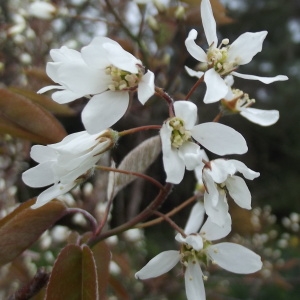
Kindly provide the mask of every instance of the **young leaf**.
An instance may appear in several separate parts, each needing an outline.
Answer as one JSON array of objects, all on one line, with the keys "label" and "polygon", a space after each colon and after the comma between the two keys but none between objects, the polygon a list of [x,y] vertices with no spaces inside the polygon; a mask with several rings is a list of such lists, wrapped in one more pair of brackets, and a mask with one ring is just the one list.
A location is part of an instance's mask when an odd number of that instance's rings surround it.
[{"label": "young leaf", "polygon": [[108,284],[109,280],[109,265],[111,258],[111,254],[109,249],[107,245],[104,241],[101,242],[96,244],[92,249],[97,269],[98,279],[98,285],[99,299],[105,299]]},{"label": "young leaf", "polygon": [[[125,170],[129,172],[133,172],[144,173],[148,167],[152,164],[157,157],[161,151],[161,142],[159,136],[155,136],[146,140],[139,145],[126,155],[122,162],[119,165],[118,169]],[[114,177],[114,195],[123,188],[137,178],[136,176],[118,173],[116,173]]]},{"label": "young leaf", "polygon": [[32,137],[32,141],[43,144],[47,144],[59,142],[66,136],[66,132],[62,126],[54,116],[43,108],[24,97],[16,94],[6,89],[0,89],[0,120],[2,119],[4,126],[0,127],[0,133],[8,133],[23,138]]},{"label": "young leaf", "polygon": [[99,299],[98,290],[98,282],[96,266],[93,254],[89,247],[85,245],[82,246],[70,244],[63,249],[58,256],[53,268],[47,288],[45,300],[64,300],[68,299],[77,300],[95,300]]},{"label": "young leaf", "polygon": [[75,115],[76,112],[67,105],[59,104],[48,97],[44,95],[38,94],[36,92],[26,89],[14,87],[9,87],[9,90],[15,93],[25,97],[33,102],[38,104],[40,105],[47,110],[57,115],[67,116],[71,116]]},{"label": "young leaf", "polygon": [[61,201],[52,201],[43,206],[38,209],[31,209],[31,206],[35,203],[36,199],[34,198],[22,204],[10,214],[0,220],[0,266],[11,261],[19,255],[26,249],[32,245],[41,235],[46,230],[50,227],[65,214],[66,207]]}]

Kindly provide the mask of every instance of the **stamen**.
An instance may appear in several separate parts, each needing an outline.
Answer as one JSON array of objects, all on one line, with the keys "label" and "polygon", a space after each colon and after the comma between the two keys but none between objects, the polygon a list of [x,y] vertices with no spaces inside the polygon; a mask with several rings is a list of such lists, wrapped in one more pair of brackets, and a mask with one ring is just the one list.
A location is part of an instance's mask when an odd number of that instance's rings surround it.
[{"label": "stamen", "polygon": [[185,129],[184,122],[183,120],[177,117],[173,117],[169,122],[169,125],[173,128],[171,136],[171,145],[176,148],[178,148],[185,142],[191,139],[191,132]]},{"label": "stamen", "polygon": [[108,85],[108,89],[113,90],[111,91],[123,90],[127,90],[131,88],[133,88],[137,86],[144,73],[143,67],[139,67],[139,71],[137,74],[133,74],[129,72],[119,69],[112,65],[108,67],[107,67],[105,71],[106,75],[110,75],[111,77],[112,82]]}]

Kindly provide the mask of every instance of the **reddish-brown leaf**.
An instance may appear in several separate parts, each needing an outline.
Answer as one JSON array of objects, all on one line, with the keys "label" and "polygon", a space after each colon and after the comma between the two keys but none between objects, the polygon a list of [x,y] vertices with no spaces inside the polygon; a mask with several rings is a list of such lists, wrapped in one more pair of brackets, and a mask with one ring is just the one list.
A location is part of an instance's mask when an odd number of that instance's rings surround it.
[{"label": "reddish-brown leaf", "polygon": [[66,131],[56,118],[49,112],[44,109],[39,105],[36,104],[24,97],[6,89],[0,89],[0,118],[5,126],[0,127],[0,133],[8,133],[23,138],[33,137],[31,140],[38,143],[45,144],[55,143],[61,141],[66,135]]},{"label": "reddish-brown leaf", "polygon": [[92,248],[97,268],[98,279],[98,283],[99,299],[105,299],[108,284],[109,278],[109,265],[111,257],[111,254],[109,249],[106,243],[105,242],[101,242],[97,244]]},{"label": "reddish-brown leaf", "polygon": [[52,201],[37,209],[31,209],[31,207],[35,202],[35,198],[22,204],[10,214],[0,220],[0,266],[11,261],[19,255],[26,249],[32,245],[41,235],[46,230],[64,215],[67,207],[61,202],[56,200]]},{"label": "reddish-brown leaf", "polygon": [[95,260],[92,252],[88,246],[84,245],[82,247],[72,244],[74,245],[67,245],[60,253],[54,265],[47,288],[45,300],[64,300],[68,299],[77,300],[95,300],[99,299],[98,292],[98,283]]},{"label": "reddish-brown leaf", "polygon": [[76,114],[76,112],[68,106],[64,104],[60,104],[54,101],[48,97],[44,95],[38,94],[36,92],[26,89],[14,87],[9,87],[9,90],[15,93],[23,96],[35,103],[36,103],[40,105],[47,110],[57,115],[68,116],[72,116]]}]

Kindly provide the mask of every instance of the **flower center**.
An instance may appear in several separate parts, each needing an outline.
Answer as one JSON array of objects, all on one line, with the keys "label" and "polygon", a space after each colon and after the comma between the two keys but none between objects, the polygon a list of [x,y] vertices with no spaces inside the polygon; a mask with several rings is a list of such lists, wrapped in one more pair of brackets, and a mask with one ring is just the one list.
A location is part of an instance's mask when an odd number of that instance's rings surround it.
[{"label": "flower center", "polygon": [[203,240],[204,244],[202,249],[198,251],[192,248],[193,247],[187,244],[182,244],[180,251],[181,257],[181,263],[187,267],[188,261],[192,260],[196,260],[199,262],[201,262],[206,265],[208,262],[209,258],[206,253],[206,251],[205,249],[211,244],[209,241]]},{"label": "flower center", "polygon": [[[208,64],[209,67],[213,67],[220,75],[224,75],[228,74],[232,71],[239,65],[238,60],[239,59],[235,59],[235,61],[228,61],[228,51],[230,46],[228,46],[229,40],[224,38],[218,48],[213,45],[211,45],[207,52],[207,56]],[[224,45],[224,47],[221,46]]]},{"label": "flower center", "polygon": [[183,120],[177,117],[173,117],[169,122],[169,125],[173,128],[171,136],[171,143],[173,147],[178,148],[185,142],[191,139],[191,132],[185,129],[185,125]]},{"label": "flower center", "polygon": [[143,75],[143,69],[141,68],[140,67],[138,73],[134,74],[127,71],[122,70],[112,65],[106,68],[106,74],[111,76],[112,81],[109,85],[108,88],[112,91],[124,90],[128,90],[137,86]]},{"label": "flower center", "polygon": [[249,98],[249,94],[245,93],[241,90],[237,89],[232,89],[232,92],[233,96],[231,100],[222,100],[221,102],[223,106],[224,107],[229,111],[231,112],[238,113],[240,112],[242,108],[246,108],[251,106],[254,102],[255,104],[255,99],[252,98],[252,99]]},{"label": "flower center", "polygon": [[252,99],[249,98],[249,94],[245,93],[243,93],[243,91],[236,89],[232,89],[235,96],[237,92],[240,95],[237,101],[236,107],[239,111],[240,108],[246,108],[250,106],[254,103],[255,103],[255,99],[252,98]]}]

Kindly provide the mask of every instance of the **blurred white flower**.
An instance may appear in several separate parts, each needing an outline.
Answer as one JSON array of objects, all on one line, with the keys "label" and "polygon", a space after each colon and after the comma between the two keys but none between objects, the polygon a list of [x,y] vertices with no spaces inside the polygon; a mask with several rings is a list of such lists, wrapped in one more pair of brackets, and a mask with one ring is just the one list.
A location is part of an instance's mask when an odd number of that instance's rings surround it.
[{"label": "blurred white flower", "polygon": [[36,202],[31,208],[37,208],[45,204],[55,198],[69,191],[78,184],[85,180],[92,172],[94,166],[100,158],[102,153],[112,148],[116,141],[112,130],[106,130],[98,134],[91,135],[84,131],[72,134],[64,138],[61,142],[45,146],[39,145],[33,146],[30,154],[33,160],[40,164],[26,171],[22,175],[22,179],[28,186],[35,187],[42,187],[54,184],[41,193],[37,198]]},{"label": "blurred white flower", "polygon": [[187,101],[176,101],[174,104],[175,117],[169,118],[162,126],[160,133],[162,143],[163,161],[165,171],[167,175],[166,181],[176,184],[180,183],[183,178],[185,170],[194,170],[198,165],[202,164],[202,160],[206,157],[205,151],[201,150],[199,145],[192,141],[192,137],[194,139],[204,147],[210,151],[219,155],[234,154],[244,154],[248,149],[245,141],[241,134],[229,127],[219,123],[211,122],[195,125],[197,118],[197,107],[194,103]]},{"label": "blurred white flower", "polygon": [[40,19],[47,20],[51,20],[55,16],[57,12],[57,8],[51,3],[43,1],[36,1],[32,3],[31,3],[28,8],[28,13],[29,15]]},{"label": "blurred white flower", "polygon": [[227,219],[229,214],[228,211],[227,192],[236,203],[236,204],[245,209],[251,209],[251,194],[245,182],[241,177],[234,175],[235,173],[240,172],[246,179],[252,180],[260,175],[259,173],[247,168],[245,164],[239,161],[235,160],[216,159],[207,163],[203,169],[202,174],[202,179],[205,185],[206,190],[204,194],[204,200],[205,210],[207,214],[211,219],[214,222],[220,226],[223,226]]},{"label": "blurred white flower", "polygon": [[211,241],[217,240],[227,236],[231,229],[231,220],[229,217],[222,228],[213,223],[209,217],[198,234],[199,227],[203,221],[204,211],[203,206],[198,202],[194,207],[190,217],[192,221],[189,220],[185,231],[186,237],[179,234],[176,235],[176,240],[181,243],[180,251],[171,250],[162,252],[149,261],[142,269],[135,274],[135,277],[139,279],[146,279],[159,276],[171,270],[178,262],[182,263],[185,269],[185,287],[188,300],[206,300],[205,292],[203,280],[203,274],[201,269],[201,265],[207,265],[210,261],[229,271],[240,274],[247,274],[255,272],[261,269],[262,265],[260,257],[250,250],[240,245],[231,243],[221,243],[213,245]]},{"label": "blurred white flower", "polygon": [[8,28],[7,33],[10,36],[14,36],[19,34],[23,32],[26,28],[26,21],[22,15],[20,14],[13,14],[12,16],[12,20],[14,24],[14,25]]},{"label": "blurred white flower", "polygon": [[82,121],[87,131],[91,134],[96,133],[115,124],[126,112],[129,102],[129,91],[133,91],[137,90],[139,100],[143,105],[154,93],[154,74],[150,71],[145,72],[142,62],[126,51],[116,42],[106,37],[97,37],[87,46],[82,48],[81,53],[77,51],[64,47],[57,49],[51,50],[50,54],[54,62],[47,63],[46,71],[49,77],[55,82],[59,84],[45,87],[37,92],[42,93],[54,89],[60,90],[52,94],[52,99],[59,103],[66,103],[82,97],[92,95],[92,97],[85,107],[82,113]]},{"label": "blurred white flower", "polygon": [[186,47],[189,53],[197,60],[206,64],[207,66],[207,71],[203,72],[199,71],[195,71],[187,67],[185,67],[188,74],[199,78],[204,75],[204,82],[206,83],[207,89],[204,99],[204,103],[210,103],[218,101],[226,96],[229,88],[221,77],[230,74],[241,78],[253,80],[258,80],[266,84],[276,81],[288,80],[288,76],[280,75],[273,77],[261,77],[252,75],[248,75],[235,72],[238,66],[249,63],[256,54],[262,50],[262,44],[267,34],[267,31],[253,33],[247,32],[240,36],[229,46],[229,39],[223,39],[219,46],[216,29],[216,23],[213,14],[210,2],[209,0],[201,0],[201,16],[206,38],[209,48],[206,52],[194,42],[197,37],[197,31],[194,29],[191,30],[185,42]]}]

